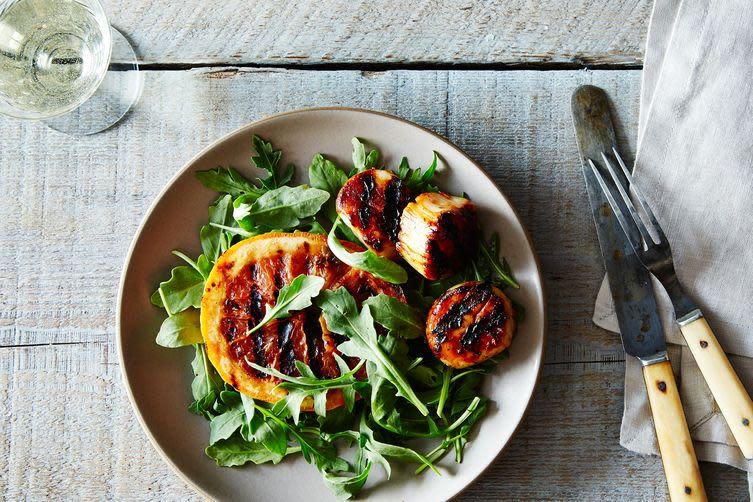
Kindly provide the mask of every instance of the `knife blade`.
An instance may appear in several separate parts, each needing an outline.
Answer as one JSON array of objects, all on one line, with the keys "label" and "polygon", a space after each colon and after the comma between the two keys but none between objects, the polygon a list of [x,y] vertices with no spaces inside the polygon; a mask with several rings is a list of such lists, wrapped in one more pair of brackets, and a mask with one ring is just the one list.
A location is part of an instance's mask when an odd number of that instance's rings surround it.
[{"label": "knife blade", "polygon": [[617,145],[607,97],[603,90],[593,86],[581,86],[573,93],[571,105],[578,146],[591,209],[617,318],[623,347],[627,354],[637,357],[643,365],[643,374],[671,501],[707,500],[691,437],[688,428],[674,375],[668,358],[665,338],[659,317],[649,274],[635,254],[591,168],[601,169],[602,153],[609,155]]},{"label": "knife blade", "polygon": [[666,342],[659,316],[649,274],[638,259],[616,218],[588,163],[589,158],[598,165],[601,161],[601,152],[612,153],[612,148],[617,146],[606,94],[595,86],[581,86],[572,95],[572,112],[578,145],[592,213],[596,228],[603,261],[607,273],[609,286],[625,352],[646,362],[663,357],[666,353]]}]

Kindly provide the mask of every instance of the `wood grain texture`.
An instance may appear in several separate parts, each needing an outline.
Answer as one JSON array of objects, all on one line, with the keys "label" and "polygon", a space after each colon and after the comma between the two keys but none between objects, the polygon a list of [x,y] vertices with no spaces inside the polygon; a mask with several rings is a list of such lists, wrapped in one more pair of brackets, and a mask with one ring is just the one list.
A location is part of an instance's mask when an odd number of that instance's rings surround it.
[{"label": "wood grain texture", "polygon": [[113,2],[109,7],[111,22],[133,41],[145,62],[170,63],[258,64],[399,63],[496,63],[500,64],[559,63],[594,65],[639,65],[652,2],[648,0],[572,0],[565,2],[518,0],[418,0],[411,2],[340,0],[285,2],[266,0],[250,2],[239,0],[209,2],[147,0],[140,2]]},{"label": "wood grain texture", "polygon": [[[464,496],[469,500],[505,497],[516,499],[661,499],[666,497],[659,459],[635,455],[619,448],[624,356],[616,336],[594,327],[590,318],[603,271],[585,196],[569,112],[569,93],[579,85],[593,82],[617,97],[618,133],[624,141],[636,131],[640,77],[639,71],[514,71],[401,71],[389,72],[220,69],[147,72],[143,99],[127,120],[112,131],[73,140],[37,124],[0,119],[0,132],[8,148],[0,149],[0,194],[7,203],[0,206],[0,350],[0,429],[6,438],[0,443],[0,498],[84,498],[191,499],[191,492],[158,457],[139,428],[121,387],[113,344],[116,285],[129,241],[146,209],[170,177],[201,148],[244,123],[269,114],[305,106],[346,105],[376,109],[403,116],[450,138],[484,166],[514,203],[530,232],[541,260],[546,283],[550,320],[546,370],[531,412],[509,449]],[[704,481],[712,498],[743,498],[747,489],[743,473],[721,466],[703,465]],[[628,152],[635,151],[632,139],[624,143]]]}]

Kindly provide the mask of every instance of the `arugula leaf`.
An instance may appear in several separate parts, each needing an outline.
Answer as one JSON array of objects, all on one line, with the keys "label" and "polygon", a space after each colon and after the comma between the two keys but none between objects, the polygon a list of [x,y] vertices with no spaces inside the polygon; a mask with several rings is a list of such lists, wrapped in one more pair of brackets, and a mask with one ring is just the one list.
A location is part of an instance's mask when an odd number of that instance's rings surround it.
[{"label": "arugula leaf", "polygon": [[268,420],[258,412],[250,422],[254,425],[250,428],[253,432],[251,437],[259,442],[273,454],[279,456],[284,456],[288,448],[287,432],[285,427],[276,421]]},{"label": "arugula leaf", "polygon": [[329,193],[330,197],[325,206],[325,214],[330,221],[334,221],[337,216],[335,208],[335,199],[340,190],[348,178],[345,172],[338,168],[334,163],[318,153],[313,158],[309,170],[309,177],[311,186],[315,188],[323,190]]},{"label": "arugula leaf", "polygon": [[391,475],[391,469],[387,458],[398,461],[423,464],[438,473],[432,463],[424,456],[412,449],[406,447],[380,442],[375,439],[373,430],[369,427],[365,415],[362,416],[359,428],[362,441],[364,444],[363,448],[368,452],[367,456],[372,462],[379,463],[385,470],[388,480]]},{"label": "arugula leaf", "polygon": [[200,328],[199,315],[199,311],[194,309],[188,309],[171,316],[165,319],[162,324],[156,338],[156,343],[161,346],[169,348],[175,348],[195,344],[203,343],[203,339]]},{"label": "arugula leaf", "polygon": [[421,454],[410,448],[378,441],[375,437],[374,432],[369,426],[364,412],[360,418],[358,431],[348,430],[332,434],[322,433],[323,437],[331,441],[342,438],[348,440],[351,444],[355,443],[359,448],[359,459],[365,459],[367,465],[379,464],[384,469],[388,480],[391,476],[391,466],[388,459],[408,463],[418,463],[430,468],[439,474],[432,462]]},{"label": "arugula leaf", "polygon": [[252,138],[253,145],[258,155],[252,157],[253,163],[259,168],[267,170],[270,175],[274,175],[282,154],[282,152],[274,149],[271,143],[265,141],[257,135],[254,134]]},{"label": "arugula leaf", "polygon": [[220,255],[229,247],[230,241],[227,237],[224,230],[216,225],[228,226],[232,224],[233,220],[232,218],[233,208],[231,195],[226,195],[209,207],[209,223],[201,228],[200,233],[200,237],[203,253],[210,262],[214,263]]},{"label": "arugula leaf", "polygon": [[337,347],[343,354],[372,362],[376,368],[377,372],[395,385],[398,395],[403,396],[416,407],[423,416],[428,415],[428,409],[418,398],[404,375],[387,355],[379,343],[368,304],[364,305],[359,315],[355,300],[345,288],[341,287],[335,291],[326,290],[321,292],[317,304],[322,310],[328,327],[331,331],[348,337],[350,339]]},{"label": "arugula leaf", "polygon": [[240,396],[242,405],[244,409],[245,417],[246,424],[250,424],[250,421],[254,418],[255,412],[255,403],[254,399],[249,396],[241,393]]},{"label": "arugula leaf", "polygon": [[348,410],[346,406],[342,406],[328,411],[327,416],[316,416],[316,422],[323,433],[334,433],[349,429],[353,426],[354,420],[354,410]]},{"label": "arugula leaf", "polygon": [[186,266],[179,266],[171,269],[171,277],[168,281],[161,282],[157,290],[151,297],[151,302],[156,306],[164,308],[170,317],[190,307],[200,308],[203,293],[204,283],[204,277],[197,270],[192,267]]},{"label": "arugula leaf", "polygon": [[430,183],[434,176],[438,161],[438,154],[434,152],[432,163],[423,173],[420,168],[415,169],[411,169],[406,157],[402,158],[397,170],[397,175],[405,182],[407,187],[414,193],[433,192],[437,192],[438,188]]},{"label": "arugula leaf", "polygon": [[492,248],[487,244],[482,237],[480,241],[479,246],[481,252],[481,256],[485,259],[487,264],[493,273],[495,275],[505,284],[517,289],[520,287],[518,283],[512,275],[508,267],[501,262],[498,253],[498,235],[496,239],[497,244],[495,246],[495,238],[493,235],[492,240]]},{"label": "arugula leaf", "polygon": [[228,194],[235,198],[245,194],[252,194],[261,195],[262,191],[232,167],[227,168],[217,167],[216,169],[204,171],[199,171],[195,173],[198,180],[206,187],[218,192]]},{"label": "arugula leaf", "polygon": [[224,384],[221,378],[211,364],[206,354],[203,344],[195,344],[196,355],[191,364],[194,376],[191,386],[192,390],[192,394],[195,400],[189,407],[189,411],[195,414],[204,416],[206,418],[211,419],[214,414],[213,407],[223,388]]},{"label": "arugula leaf", "polygon": [[450,367],[446,367],[443,373],[442,384],[438,400],[437,409],[437,414],[440,418],[444,418],[444,407],[447,401],[448,397],[451,380],[453,373],[453,369]]},{"label": "arugula leaf", "polygon": [[252,141],[257,154],[256,156],[252,156],[252,161],[256,167],[266,170],[270,176],[259,180],[264,189],[270,190],[278,188],[288,183],[292,178],[295,166],[289,165],[282,173],[278,173],[277,168],[283,152],[273,149],[271,142],[266,142],[257,135],[253,135]]},{"label": "arugula leaf", "polygon": [[[486,398],[475,397],[462,415],[449,427],[445,430],[446,436],[445,440],[433,450],[425,456],[430,462],[435,463],[445,455],[451,447],[456,447],[456,462],[462,462],[462,450],[467,442],[467,437],[475,424],[486,412],[488,401]],[[423,465],[415,470],[415,474],[419,474],[425,470],[427,466]]]},{"label": "arugula leaf", "polygon": [[394,335],[407,339],[417,338],[425,335],[425,326],[418,313],[413,307],[393,297],[380,293],[379,295],[371,297],[364,301],[364,305],[368,305],[374,320],[388,330]]},{"label": "arugula leaf", "polygon": [[250,462],[256,464],[261,464],[271,462],[275,464],[279,463],[283,457],[300,451],[300,447],[287,447],[285,452],[282,456],[272,452],[260,443],[247,441],[237,435],[234,435],[227,439],[220,440],[205,449],[206,455],[215,460],[217,465],[225,467],[240,466]]},{"label": "arugula leaf", "polygon": [[308,276],[302,274],[293,279],[290,284],[281,288],[279,292],[275,306],[271,308],[267,308],[265,315],[258,324],[248,331],[248,335],[257,331],[266,324],[274,319],[280,319],[290,317],[290,311],[301,310],[311,305],[312,298],[318,295],[325,282],[323,278],[316,276]]},{"label": "arugula leaf", "polygon": [[310,233],[324,235],[328,233],[321,224],[317,221],[315,217],[303,219],[298,227],[301,230]]},{"label": "arugula leaf", "polygon": [[289,229],[297,226],[301,223],[300,219],[314,216],[331,196],[324,190],[301,185],[294,187],[283,186],[267,192],[249,205],[244,198],[237,199],[234,204],[233,218],[245,229],[250,231],[255,228],[260,226],[272,229]]},{"label": "arugula leaf", "polygon": [[173,249],[172,254],[182,259],[203,276],[206,281],[212,268],[212,264],[208,260],[204,254],[199,255],[199,257],[195,261],[190,258],[182,252]]},{"label": "arugula leaf", "polygon": [[303,430],[292,424],[286,422],[266,408],[256,405],[257,411],[265,417],[267,423],[274,423],[287,432],[300,446],[300,450],[305,460],[309,463],[314,463],[320,471],[330,470],[343,471],[348,468],[347,462],[337,456],[336,450],[333,444],[328,442],[323,441],[319,434],[313,435]]},{"label": "arugula leaf", "polygon": [[353,137],[351,141],[353,148],[352,158],[354,167],[357,171],[365,170],[366,158],[365,146],[357,137]]},{"label": "arugula leaf", "polygon": [[364,144],[357,137],[353,137],[351,141],[353,148],[353,153],[352,158],[354,166],[356,172],[359,172],[376,167],[379,157],[379,153],[377,149],[372,149],[367,156]]},{"label": "arugula leaf", "polygon": [[[273,376],[283,381],[277,386],[288,391],[285,401],[286,406],[289,410],[295,424],[298,424],[301,405],[305,397],[312,397],[314,401],[314,412],[320,416],[326,416],[327,391],[341,388],[344,392],[348,388],[353,389],[359,382],[354,376],[363,365],[365,361],[361,361],[351,370],[339,355],[333,354],[341,370],[341,375],[331,379],[320,379],[315,376],[310,367],[300,361],[295,362],[296,367],[302,376],[298,377],[289,376],[273,368],[265,368],[250,361],[246,362],[256,370]],[[353,408],[354,396],[355,392],[346,396],[346,403],[351,411]]]},{"label": "arugula leaf", "polygon": [[210,422],[210,435],[209,442],[210,446],[221,440],[229,438],[237,430],[244,424],[245,413],[243,404],[239,401],[236,405],[219,415],[212,418]]},{"label": "arugula leaf", "polygon": [[430,388],[436,387],[437,383],[441,383],[441,374],[436,369],[426,365],[417,365],[417,366],[408,370],[408,376],[410,380],[420,383],[423,387]]},{"label": "arugula leaf", "polygon": [[326,486],[331,489],[335,496],[338,498],[347,500],[359,493],[367,480],[371,467],[370,461],[360,472],[352,476],[348,476],[327,472],[323,473],[323,479]]},{"label": "arugula leaf", "polygon": [[338,216],[328,236],[328,246],[334,255],[341,261],[352,267],[360,269],[368,272],[379,278],[392,283],[399,284],[405,283],[408,279],[407,272],[400,266],[394,262],[386,258],[378,256],[371,250],[367,250],[360,252],[349,252],[340,242],[336,235],[336,230],[338,226],[342,224]]}]

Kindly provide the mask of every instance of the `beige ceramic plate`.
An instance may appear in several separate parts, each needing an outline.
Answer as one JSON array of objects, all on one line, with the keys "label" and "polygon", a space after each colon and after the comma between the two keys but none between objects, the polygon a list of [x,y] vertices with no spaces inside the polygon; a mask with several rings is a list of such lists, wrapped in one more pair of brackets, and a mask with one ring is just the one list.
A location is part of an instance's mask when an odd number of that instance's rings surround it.
[{"label": "beige ceramic plate", "polygon": [[507,199],[477,164],[455,146],[439,136],[402,119],[369,111],[337,108],[295,111],[267,118],[244,127],[217,141],[189,162],[165,188],[151,208],[136,235],[124,268],[118,304],[118,341],[125,384],[139,420],[158,451],[178,473],[204,495],[221,500],[327,500],[333,498],[316,470],[301,458],[287,459],[278,465],[219,468],[204,453],[209,434],[207,421],[186,411],[190,398],[192,349],[167,349],[156,345],[154,339],[165,313],[149,304],[150,293],[178,262],[169,252],[176,248],[196,257],[200,252],[198,229],[206,221],[208,205],[217,195],[195,180],[194,171],[232,165],[248,176],[256,175],[249,166],[252,134],[256,133],[284,151],[283,162],[297,165],[297,181],[304,181],[307,167],[314,153],[321,152],[346,167],[351,161],[351,137],[361,137],[381,150],[385,165],[394,167],[405,154],[413,166],[428,166],[434,150],[445,160],[438,184],[451,193],[467,192],[478,206],[485,229],[498,231],[502,238],[502,249],[522,287],[511,296],[526,309],[526,320],[520,327],[510,351],[510,355],[485,382],[484,393],[494,401],[467,448],[463,464],[455,464],[449,456],[440,464],[441,478],[432,473],[414,476],[412,466],[396,465],[391,479],[385,482],[377,468],[361,496],[386,500],[437,500],[451,498],[479,476],[507,444],[522,419],[532,397],[542,363],[545,322],[544,298],[537,261],[527,234]]}]

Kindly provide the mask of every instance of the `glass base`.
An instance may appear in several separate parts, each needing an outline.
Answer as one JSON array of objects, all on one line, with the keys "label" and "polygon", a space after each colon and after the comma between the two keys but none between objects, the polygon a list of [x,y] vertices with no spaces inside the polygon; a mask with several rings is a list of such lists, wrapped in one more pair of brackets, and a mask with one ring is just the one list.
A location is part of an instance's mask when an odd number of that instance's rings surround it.
[{"label": "glass base", "polygon": [[110,65],[105,77],[93,95],[81,105],[69,113],[43,121],[46,125],[55,130],[72,135],[90,135],[106,130],[119,122],[129,111],[138,100],[143,86],[143,72],[138,71],[138,64],[135,53],[130,43],[118,30],[111,28],[112,36],[112,49]]}]

